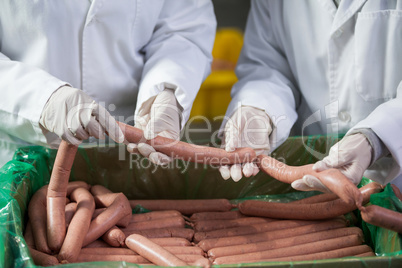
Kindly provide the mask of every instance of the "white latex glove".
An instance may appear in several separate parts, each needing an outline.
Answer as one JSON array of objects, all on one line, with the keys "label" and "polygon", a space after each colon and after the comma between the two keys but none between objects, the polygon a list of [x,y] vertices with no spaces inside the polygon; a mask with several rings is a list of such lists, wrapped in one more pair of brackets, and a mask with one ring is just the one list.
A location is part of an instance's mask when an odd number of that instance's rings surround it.
[{"label": "white latex glove", "polygon": [[[179,140],[180,136],[180,118],[181,110],[174,94],[174,90],[170,89],[166,89],[161,92],[155,97],[151,98],[144,103],[135,118],[135,127],[142,129],[144,133],[144,137],[148,140],[154,139],[157,135],[175,140]],[[133,142],[127,145],[127,150],[131,153],[139,153],[148,158],[152,162],[156,164],[166,164],[172,161],[171,157],[156,151],[152,146],[145,143],[134,144]]]},{"label": "white latex glove", "polygon": [[48,143],[54,147],[60,143],[60,139],[50,141],[48,133],[54,133],[60,138],[74,145],[78,145],[84,140],[92,136],[99,139],[104,139],[106,131],[115,142],[122,143],[124,140],[124,135],[114,119],[105,108],[99,105],[90,97],[81,90],[67,86],[63,86],[56,90],[51,96],[43,109],[39,122],[45,135],[48,139]]},{"label": "white latex glove", "polygon": [[[269,154],[270,149],[269,136],[272,131],[271,120],[265,111],[251,106],[241,106],[226,123],[224,129],[224,136],[222,140],[222,146],[227,152],[231,152],[238,148],[245,147],[249,147],[254,149],[257,155],[264,154]],[[255,175],[259,172],[259,169],[255,163],[246,163],[242,165],[238,164],[230,166],[226,165],[219,168],[222,178],[226,180],[231,177],[235,182],[239,181],[243,176],[248,177]]]},{"label": "white latex glove", "polygon": [[[356,185],[360,182],[366,169],[369,167],[371,161],[373,149],[367,139],[363,134],[358,133],[356,134],[348,135],[346,136],[333,146],[331,148],[328,156],[327,156],[322,160],[315,163],[313,167],[313,171],[322,171],[331,168],[337,168],[351,181]],[[323,192],[330,192],[330,190],[325,186],[315,177],[311,175],[305,175],[304,177],[298,180],[294,181],[291,185],[294,189],[304,191],[313,191],[315,190]]]}]

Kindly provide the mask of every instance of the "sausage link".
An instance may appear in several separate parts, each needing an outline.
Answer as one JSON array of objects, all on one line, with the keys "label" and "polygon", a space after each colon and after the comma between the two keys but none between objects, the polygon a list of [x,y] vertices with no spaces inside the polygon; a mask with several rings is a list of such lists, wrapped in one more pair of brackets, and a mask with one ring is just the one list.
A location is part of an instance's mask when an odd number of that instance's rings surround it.
[{"label": "sausage link", "polygon": [[67,195],[67,188],[71,170],[78,147],[70,144],[63,140],[62,140],[56,156],[47,192],[47,239],[49,248],[56,252],[61,248],[66,234],[66,228],[64,208],[65,208],[65,199]]},{"label": "sausage link", "polygon": [[203,220],[228,220],[241,218],[246,217],[246,216],[241,213],[237,210],[232,210],[234,211],[218,212],[201,212],[195,213],[191,215],[190,220],[194,222],[196,221]]},{"label": "sausage link", "polygon": [[250,148],[239,148],[232,152],[227,152],[223,149],[203,146],[196,145],[174,140],[160,136],[156,136],[154,139],[146,140],[143,136],[143,132],[139,129],[121,122],[118,123],[128,142],[133,143],[145,142],[155,148],[155,150],[174,158],[181,159],[185,161],[215,165],[224,165],[237,164],[251,162],[256,159],[256,154],[254,150]]},{"label": "sausage link", "polygon": [[213,212],[226,211],[232,210],[233,206],[228,199],[188,199],[184,200],[130,200],[130,204],[133,210],[138,204],[145,208],[152,211],[169,210],[176,210],[180,212],[185,215],[190,215],[199,212],[204,212],[209,211]]},{"label": "sausage link", "polygon": [[[239,204],[239,209],[243,214],[251,216],[256,216],[273,218],[288,219],[313,220],[317,220],[333,218],[351,212],[357,208],[355,204],[348,204],[340,199],[334,199],[336,200],[326,202],[307,204],[282,203],[270,202],[255,200],[247,200]],[[369,202],[371,194],[380,192],[383,188],[380,184],[373,182],[362,187],[359,192],[362,192],[362,204],[365,204]]]},{"label": "sausage link", "polygon": [[346,227],[345,221],[333,220],[335,221],[325,221],[321,223],[309,225],[286,229],[286,231],[282,230],[278,230],[270,232],[266,232],[248,235],[219,238],[204,239],[197,244],[200,247],[206,252],[212,248],[228,246],[233,245],[245,245],[251,243],[261,242],[276,239],[290,237],[298,235],[312,233],[320,231],[329,230],[333,229]]},{"label": "sausage link", "polygon": [[87,245],[102,236],[105,232],[111,228],[121,219],[131,214],[131,209],[129,205],[128,200],[123,193],[111,194],[103,194],[105,195],[94,196],[95,202],[97,200],[109,199],[109,195],[113,199],[113,203],[107,207],[107,209],[93,220],[90,225],[89,229],[85,237],[83,245]]},{"label": "sausage link", "polygon": [[162,247],[143,236],[134,234],[126,238],[126,245],[131,249],[148,260],[157,265],[164,266],[187,266],[188,264],[166,250]]},{"label": "sausage link", "polygon": [[125,230],[124,228],[120,229],[125,233],[126,237],[132,234],[139,234],[148,238],[160,238],[173,237],[184,238],[188,240],[188,241],[192,241],[194,234],[194,230],[189,228],[166,228],[160,229],[136,230]]},{"label": "sausage link", "polygon": [[361,212],[362,219],[366,222],[376,226],[380,227],[394,231],[398,233],[402,233],[402,213],[395,211],[382,207],[375,205],[371,205],[364,208]]},{"label": "sausage link", "polygon": [[214,260],[213,264],[231,264],[249,262],[256,262],[261,261],[265,259],[272,258],[288,257],[300,255],[310,254],[322,252],[343,248],[360,245],[362,244],[362,238],[357,235],[349,235],[344,237],[339,237],[323,240],[321,240],[305,244],[291,246],[287,247],[249,253],[222,257],[219,257]]},{"label": "sausage link", "polygon": [[363,241],[363,233],[361,229],[357,227],[346,227],[342,228],[322,231],[313,233],[297,235],[292,237],[283,238],[266,241],[262,242],[231,246],[213,248],[208,251],[208,256],[215,259],[215,258],[233,255],[236,255],[261,251],[270,250],[274,249],[287,247],[314,242],[322,240],[345,236],[354,234],[359,236]]},{"label": "sausage link", "polygon": [[126,237],[123,231],[116,226],[114,226],[111,228],[105,233],[101,236],[102,240],[106,242],[109,245],[116,247],[124,246],[124,242],[126,238]]},{"label": "sausage link", "polygon": [[273,158],[265,155],[259,155],[257,163],[259,164],[260,169],[272,177],[282,182],[290,184],[308,174],[314,176],[318,179],[330,190],[342,199],[346,204],[350,206],[354,205],[359,208],[362,206],[362,197],[360,192],[356,186],[337,169],[329,169],[319,172],[312,171],[312,164],[303,166],[292,167],[280,162]]},{"label": "sausage link", "polygon": [[95,204],[94,199],[90,192],[84,188],[78,188],[71,193],[70,198],[77,203],[77,209],[69,225],[66,236],[59,253],[58,258],[60,262],[73,262],[77,259],[81,249],[83,245],[84,238],[88,231],[91,223],[91,218],[93,213],[95,209]]},{"label": "sausage link", "polygon": [[279,220],[271,222],[246,226],[237,227],[225,229],[217,230],[206,232],[196,232],[194,235],[194,242],[197,243],[203,239],[214,238],[220,238],[234,236],[253,234],[263,232],[278,230],[289,228],[293,228],[302,226],[309,225],[316,223],[320,223],[321,221],[294,220]]}]

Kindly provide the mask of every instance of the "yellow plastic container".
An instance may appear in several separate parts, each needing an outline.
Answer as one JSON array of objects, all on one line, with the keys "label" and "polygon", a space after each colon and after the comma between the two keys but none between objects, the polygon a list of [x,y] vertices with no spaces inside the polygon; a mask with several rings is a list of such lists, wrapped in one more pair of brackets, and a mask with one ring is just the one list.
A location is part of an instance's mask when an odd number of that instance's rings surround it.
[{"label": "yellow plastic container", "polygon": [[234,71],[235,66],[243,44],[243,35],[241,31],[233,28],[224,28],[217,31],[214,45],[212,53],[213,57],[212,69],[211,73],[202,84],[194,102],[190,117],[202,116],[211,120],[217,117],[225,115],[226,110],[230,102],[231,98],[230,94],[232,86],[238,81]]}]

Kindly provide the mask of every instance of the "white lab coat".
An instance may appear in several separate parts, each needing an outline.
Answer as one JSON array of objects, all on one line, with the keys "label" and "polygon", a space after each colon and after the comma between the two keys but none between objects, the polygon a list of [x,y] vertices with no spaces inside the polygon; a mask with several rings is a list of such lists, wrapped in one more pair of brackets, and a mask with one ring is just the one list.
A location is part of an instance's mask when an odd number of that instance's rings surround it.
[{"label": "white lab coat", "polygon": [[290,135],[305,135],[339,133],[345,133],[357,128],[369,128],[383,141],[392,155],[392,167],[383,182],[388,182],[401,174],[402,154],[402,1],[376,0],[372,1],[358,0],[351,1],[347,0],[341,1],[337,10],[332,0],[305,0],[263,1],[257,0],[252,2],[244,39],[244,45],[236,70],[239,80],[232,90],[232,100],[226,114],[227,118],[231,116],[239,104],[253,106],[265,110],[273,121],[274,131],[270,140],[272,149],[278,146]]},{"label": "white lab coat", "polygon": [[164,84],[175,88],[175,95],[183,110],[182,127],[188,119],[192,105],[201,83],[210,72],[211,54],[216,28],[216,21],[211,0],[128,0],[108,1],[104,0],[56,1],[46,1],[4,0],[0,6],[0,127],[0,140],[45,144],[46,142],[38,123],[43,108],[50,95],[61,86],[67,84],[83,90],[96,101],[107,108],[118,120],[127,122],[133,120],[135,108],[138,110],[144,102],[164,89]]}]

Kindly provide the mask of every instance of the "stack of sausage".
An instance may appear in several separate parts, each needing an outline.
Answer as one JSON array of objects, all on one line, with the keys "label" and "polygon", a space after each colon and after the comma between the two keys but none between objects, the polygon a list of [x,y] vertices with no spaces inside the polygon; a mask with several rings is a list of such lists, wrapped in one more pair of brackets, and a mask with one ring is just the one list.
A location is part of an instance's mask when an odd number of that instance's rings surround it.
[{"label": "stack of sausage", "polygon": [[[28,208],[29,220],[25,233],[25,238],[35,263],[44,266],[75,262],[110,261],[124,261],[140,264],[170,266],[197,265],[206,267],[212,264],[227,264],[270,261],[284,261],[313,260],[351,256],[370,256],[375,255],[369,246],[363,244],[363,235],[360,228],[347,226],[351,224],[343,215],[356,209],[355,205],[348,206],[334,194],[323,194],[289,203],[278,203],[250,200],[240,203],[237,210],[233,210],[234,206],[226,199],[190,200],[128,200],[122,193],[113,193],[103,186],[96,185],[91,187],[83,182],[69,182],[65,204],[66,235],[59,249],[54,249],[54,241],[49,241],[46,229],[46,198],[47,186],[40,189],[32,198]],[[380,191],[383,187],[373,183],[360,189],[366,203],[370,194]],[[153,212],[132,215],[132,211],[138,204]]]}]

